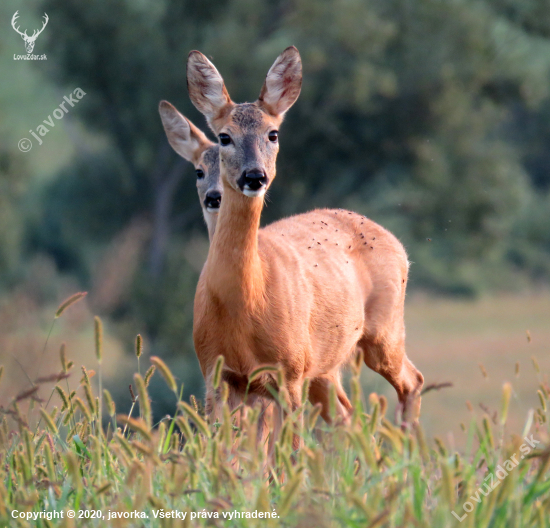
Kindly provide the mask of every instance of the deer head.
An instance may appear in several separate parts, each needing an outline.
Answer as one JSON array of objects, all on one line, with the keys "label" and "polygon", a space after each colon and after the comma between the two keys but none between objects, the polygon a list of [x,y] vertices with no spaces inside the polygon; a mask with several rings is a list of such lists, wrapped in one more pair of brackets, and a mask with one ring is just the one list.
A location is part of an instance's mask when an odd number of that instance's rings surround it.
[{"label": "deer head", "polygon": [[223,190],[220,177],[219,162],[219,146],[208,139],[205,134],[185,117],[177,111],[175,107],[166,101],[161,101],[159,108],[161,118],[169,143],[178,154],[195,166],[197,178],[196,184],[200,202],[209,233],[210,239],[212,239],[216,224],[221,202]]},{"label": "deer head", "polygon": [[275,177],[275,164],[278,151],[278,129],[286,112],[294,103],[300,94],[302,79],[302,67],[299,53],[295,47],[288,47],[275,61],[268,73],[257,102],[237,104],[232,101],[225,87],[223,79],[213,64],[200,52],[192,51],[189,56],[187,66],[187,76],[189,95],[196,108],[206,116],[209,125],[219,138],[220,175],[228,188],[251,198],[262,198]]},{"label": "deer head", "polygon": [[19,16],[17,10],[12,19],[11,23],[13,28],[17,33],[21,35],[25,43],[25,47],[28,54],[32,53],[37,38],[41,33],[44,29],[47,24],[49,19],[46,13],[44,15],[44,20],[42,28],[39,30],[34,30],[32,35],[28,37],[26,30],[23,34],[19,29],[19,27],[16,27],[16,21]]}]

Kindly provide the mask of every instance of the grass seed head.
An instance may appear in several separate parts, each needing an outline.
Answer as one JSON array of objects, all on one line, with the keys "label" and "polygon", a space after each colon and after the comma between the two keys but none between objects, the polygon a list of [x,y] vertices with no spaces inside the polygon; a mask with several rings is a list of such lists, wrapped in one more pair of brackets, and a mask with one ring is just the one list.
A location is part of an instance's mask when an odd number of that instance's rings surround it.
[{"label": "grass seed head", "polygon": [[152,356],[150,359],[151,363],[158,369],[165,380],[170,389],[177,395],[177,385],[174,377],[172,373],[168,367],[163,360],[156,356]]},{"label": "grass seed head", "polygon": [[187,442],[190,442],[193,438],[193,432],[187,418],[180,416],[176,418],[176,422],[180,430],[184,436]]},{"label": "grass seed head", "polygon": [[135,394],[133,390],[132,384],[129,384],[129,390],[131,398],[132,403],[135,403],[137,400]]},{"label": "grass seed head", "polygon": [[143,339],[141,335],[142,334],[137,334],[135,342],[135,350],[136,356],[139,360],[143,352]]},{"label": "grass seed head", "polygon": [[178,405],[182,410],[195,424],[197,428],[205,437],[210,438],[210,431],[206,422],[201,418],[196,410],[191,406],[185,402],[179,401]]},{"label": "grass seed head", "polygon": [[152,425],[152,415],[150,401],[149,397],[145,383],[143,379],[139,373],[134,373],[134,380],[138,391],[139,401],[140,408],[142,416],[149,430]]},{"label": "grass seed head", "polygon": [[73,416],[75,410],[72,406],[68,408],[67,412],[64,417],[62,422],[64,426],[67,426]]},{"label": "grass seed head", "polygon": [[309,396],[309,391],[311,378],[306,378],[304,382],[302,387],[301,402],[302,406],[305,405],[308,400]]},{"label": "grass seed head", "polygon": [[198,414],[199,412],[199,408],[198,403],[196,398],[193,394],[190,396],[190,400],[196,413]]},{"label": "grass seed head", "polygon": [[94,329],[95,343],[96,357],[99,363],[103,362],[102,361],[103,353],[103,325],[101,320],[98,316],[94,316]]},{"label": "grass seed head", "polygon": [[441,456],[445,458],[449,455],[443,441],[442,442],[441,438],[436,436],[434,439],[434,441],[436,445]]},{"label": "grass seed head", "polygon": [[380,395],[379,399],[380,405],[380,416],[383,417],[384,417],[388,406],[387,398],[383,395]]},{"label": "grass seed head", "polygon": [[82,364],[81,368],[83,375],[83,376],[81,379],[81,383],[90,385],[90,376],[86,368]]},{"label": "grass seed head", "polygon": [[125,437],[121,434],[117,432],[115,435],[115,437],[123,449],[129,457],[131,459],[135,459],[136,455],[134,451]]},{"label": "grass seed head", "polygon": [[116,406],[109,391],[107,389],[103,389],[103,394],[105,398],[106,403],[109,414],[112,418],[115,414],[116,410]]},{"label": "grass seed head", "polygon": [[222,371],[224,363],[224,358],[221,354],[217,358],[213,373],[212,380],[212,386],[215,391],[219,388],[221,380]]},{"label": "grass seed head", "polygon": [[508,382],[503,385],[502,405],[501,408],[501,423],[503,426],[506,422],[508,414],[510,400],[512,392],[512,385]]},{"label": "grass seed head", "polygon": [[485,379],[488,378],[488,374],[483,364],[482,363],[478,363],[480,370],[482,374]]},{"label": "grass seed head", "polygon": [[99,496],[108,491],[112,485],[110,482],[106,482],[98,487],[95,492],[97,496]]},{"label": "grass seed head", "polygon": [[59,318],[64,312],[68,308],[85,297],[87,294],[87,292],[78,292],[68,298],[60,304],[57,310],[55,315],[55,319]]},{"label": "grass seed head", "polygon": [[40,413],[49,430],[54,434],[58,434],[58,429],[52,418],[48,412],[45,409],[41,408]]},{"label": "grass seed head", "polygon": [[54,450],[51,446],[49,442],[46,442],[44,449],[44,455],[45,459],[48,478],[53,483],[56,479],[55,469],[53,455]]},{"label": "grass seed head", "polygon": [[146,441],[151,441],[152,437],[149,429],[144,421],[140,418],[129,418],[124,415],[117,415],[117,421],[127,425],[134,431],[141,434]]},{"label": "grass seed head", "polygon": [[490,422],[488,416],[484,416],[482,421],[485,435],[491,449],[494,449],[494,441],[493,434]]},{"label": "grass seed head", "polygon": [[90,384],[85,384],[84,387],[85,396],[90,410],[92,414],[96,414],[96,407],[94,398],[92,390]]},{"label": "grass seed head", "polygon": [[546,401],[545,397],[542,391],[539,389],[537,392],[541,406],[543,412],[546,412],[547,408]]},{"label": "grass seed head", "polygon": [[23,391],[19,393],[15,396],[14,403],[20,402],[21,401],[26,400],[34,396],[39,389],[39,386],[35,386],[31,388]]},{"label": "grass seed head", "polygon": [[223,381],[221,385],[221,403],[226,404],[228,400],[229,396],[229,386],[227,382]]},{"label": "grass seed head", "polygon": [[146,372],[145,377],[144,375],[144,380],[146,387],[149,386],[151,378],[156,370],[156,368],[153,364]]},{"label": "grass seed head", "polygon": [[59,396],[63,404],[61,410],[63,411],[69,408],[69,400],[67,395],[63,389],[58,385],[57,386],[56,384],[55,389]]},{"label": "grass seed head", "polygon": [[452,475],[451,474],[451,470],[448,465],[446,460],[442,460],[441,463],[442,487],[442,495],[445,500],[446,504],[450,507],[454,507],[456,494]]},{"label": "grass seed head", "polygon": [[90,422],[92,421],[92,415],[90,411],[83,401],[78,397],[76,397],[75,400],[75,404],[84,416],[87,421]]}]

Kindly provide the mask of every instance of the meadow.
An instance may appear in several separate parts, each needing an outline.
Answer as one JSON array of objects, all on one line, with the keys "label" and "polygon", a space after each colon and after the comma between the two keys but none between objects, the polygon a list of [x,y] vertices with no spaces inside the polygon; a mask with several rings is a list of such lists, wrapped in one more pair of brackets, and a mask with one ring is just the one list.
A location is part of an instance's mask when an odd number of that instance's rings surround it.
[{"label": "meadow", "polygon": [[479,411],[483,411],[480,405],[493,412],[499,407],[500,391],[503,383],[510,382],[513,387],[508,424],[511,431],[522,427],[527,411],[537,405],[536,387],[542,374],[537,372],[533,362],[539,363],[541,373],[550,373],[550,297],[546,291],[538,293],[485,297],[473,302],[446,299],[412,298],[407,310],[408,350],[429,382],[452,382],[454,386],[424,399],[423,426],[432,434],[448,435],[450,431],[459,445],[465,445],[459,424],[468,420],[469,414],[465,401],[470,401]]},{"label": "meadow", "polygon": [[[142,339],[136,338],[130,413],[118,411],[108,390],[101,390],[112,341],[106,338],[100,318],[80,322],[91,329],[86,347],[91,353],[83,366],[74,363],[66,346],[40,364],[40,349],[32,365],[41,370],[28,386],[3,404],[0,428],[0,519],[4,526],[199,526],[402,527],[406,526],[547,527],[550,507],[550,432],[547,407],[550,390],[547,365],[526,358],[536,346],[546,347],[544,329],[527,312],[546,308],[547,296],[525,304],[523,312],[511,299],[457,305],[444,300],[413,299],[409,306],[409,335],[411,355],[425,372],[427,382],[421,426],[407,430],[397,427],[387,397],[362,389],[371,375],[359,364],[352,365],[348,384],[355,410],[350,424],[327,426],[319,417],[319,410],[306,402],[294,413],[287,414],[272,464],[268,464],[264,448],[255,442],[258,409],[238,409],[239,426],[226,408],[222,423],[209,423],[199,399],[182,400],[182,384],[160,358],[144,356]],[[175,414],[154,423],[148,387],[151,380],[161,381],[175,405]],[[470,368],[450,368],[454,388],[429,387],[444,382],[447,371],[436,360],[451,366],[455,351],[469,350]],[[492,364],[479,350],[486,350],[481,335],[490,341],[499,327],[506,345]],[[85,303],[81,300],[73,305],[62,304],[55,313],[54,326],[80,313]],[[532,328],[522,330],[525,349],[508,337],[524,326],[526,316]],[[467,381],[470,403],[452,393]],[[295,432],[303,438],[303,448],[292,452],[292,437]],[[10,372],[4,371],[1,384],[10,383]],[[471,350],[461,345],[470,341],[478,345]],[[448,423],[457,429],[441,435]],[[450,339],[458,331],[463,343]],[[477,362],[484,362],[487,378],[483,373]],[[515,356],[521,365],[516,377]],[[49,519],[56,511],[63,519]],[[513,381],[502,383],[503,373]],[[56,346],[52,338],[47,350]]]}]

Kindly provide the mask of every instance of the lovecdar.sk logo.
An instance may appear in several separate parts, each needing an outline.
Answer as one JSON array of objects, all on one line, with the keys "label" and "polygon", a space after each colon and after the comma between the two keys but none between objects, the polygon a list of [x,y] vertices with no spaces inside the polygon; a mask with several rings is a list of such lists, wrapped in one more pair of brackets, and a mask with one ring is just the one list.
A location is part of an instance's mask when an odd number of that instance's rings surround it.
[{"label": "lovecdar.sk logo", "polygon": [[49,20],[48,15],[44,12],[43,23],[41,30],[34,29],[31,36],[27,35],[27,29],[23,32],[20,31],[19,26],[16,26],[16,22],[19,15],[17,10],[12,19],[11,24],[14,30],[23,38],[25,47],[28,55],[18,55],[14,54],[14,60],[47,60],[46,54],[38,55],[32,54],[35,44],[36,39],[42,32],[46,26]]}]

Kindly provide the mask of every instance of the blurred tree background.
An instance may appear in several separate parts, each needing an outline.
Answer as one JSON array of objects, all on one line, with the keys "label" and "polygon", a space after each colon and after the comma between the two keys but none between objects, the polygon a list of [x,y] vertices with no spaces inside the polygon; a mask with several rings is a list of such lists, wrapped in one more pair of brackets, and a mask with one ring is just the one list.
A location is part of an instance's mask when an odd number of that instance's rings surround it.
[{"label": "blurred tree background", "polygon": [[[90,292],[90,306],[128,344],[138,331],[146,335],[151,352],[174,361],[190,392],[200,393],[201,382],[194,356],[191,331],[194,288],[209,245],[194,186],[194,171],[169,148],[157,111],[158,101],[166,98],[203,130],[206,122],[188,100],[184,65],[189,51],[197,48],[214,60],[234,101],[256,100],[266,72],[280,51],[293,43],[301,51],[304,67],[304,89],[282,128],[277,183],[272,187],[263,222],[318,207],[341,207],[355,210],[390,228],[404,243],[412,260],[410,287],[441,295],[479,296],[488,291],[517,289],[549,282],[550,269],[550,0],[328,0],[320,2],[313,0],[108,0],[32,0],[24,10],[16,0],[5,0],[0,11],[5,28],[17,8],[30,28],[47,11],[50,23],[37,41],[35,53],[47,53],[48,61],[13,61],[12,55],[23,53],[22,41],[8,28],[0,37],[3,77],[0,95],[0,281],[4,300],[31,280],[39,258],[50,263],[56,281],[34,293],[43,302],[58,300],[57,282],[67,280]],[[28,153],[17,150],[17,139],[27,136],[77,86],[87,94],[58,127]]]}]

